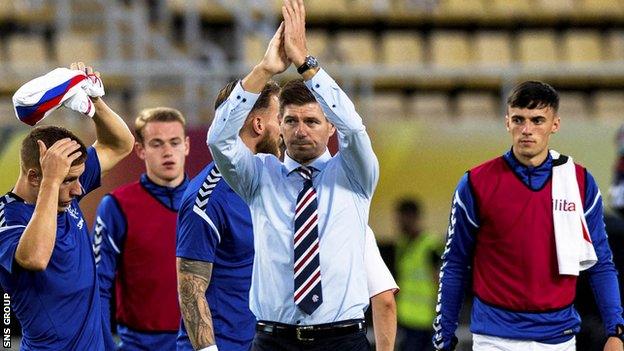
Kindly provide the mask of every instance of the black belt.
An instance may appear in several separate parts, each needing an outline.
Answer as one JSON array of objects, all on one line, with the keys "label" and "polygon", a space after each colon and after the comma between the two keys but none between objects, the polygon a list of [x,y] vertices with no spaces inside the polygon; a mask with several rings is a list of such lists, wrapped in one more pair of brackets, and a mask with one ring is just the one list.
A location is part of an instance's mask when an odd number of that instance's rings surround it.
[{"label": "black belt", "polygon": [[366,324],[364,319],[353,319],[339,322],[313,325],[301,326],[265,321],[259,321],[256,325],[256,331],[269,335],[281,337],[292,340],[303,341],[312,341],[353,334],[366,331]]}]

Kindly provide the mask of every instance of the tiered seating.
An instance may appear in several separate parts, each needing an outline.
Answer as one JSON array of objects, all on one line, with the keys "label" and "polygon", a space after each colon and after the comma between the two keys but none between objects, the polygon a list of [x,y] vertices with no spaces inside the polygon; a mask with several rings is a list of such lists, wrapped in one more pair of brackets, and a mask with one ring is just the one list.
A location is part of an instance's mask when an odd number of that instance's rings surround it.
[{"label": "tiered seating", "polygon": [[490,31],[480,31],[475,35],[474,44],[474,51],[473,55],[475,63],[480,65],[487,66],[503,67],[511,64],[513,60],[511,42],[508,34],[500,32]]},{"label": "tiered seating", "polygon": [[573,63],[595,63],[603,61],[605,50],[603,49],[600,35],[597,31],[579,30],[571,30],[566,32],[563,38],[563,59],[568,62]]},{"label": "tiered seating", "polygon": [[96,35],[74,33],[68,32],[70,33],[60,33],[57,37],[55,42],[56,56],[57,62],[61,65],[67,65],[72,62],[81,61],[94,65],[102,60],[101,49],[101,46]]},{"label": "tiered seating", "polygon": [[377,62],[377,53],[375,39],[371,33],[367,31],[352,32],[344,31],[337,34],[336,41],[338,52],[338,56],[343,63],[352,64],[371,64]]},{"label": "tiered seating", "polygon": [[501,116],[499,109],[500,103],[498,97],[491,93],[469,92],[465,92],[457,95],[456,99],[457,113],[457,117],[461,119],[494,119]]},{"label": "tiered seating", "polygon": [[610,119],[618,121],[621,121],[624,111],[624,91],[599,91],[594,94],[593,101],[593,105],[595,113],[595,117],[601,119]]},{"label": "tiered seating", "polygon": [[448,96],[446,93],[422,93],[418,92],[410,97],[407,102],[407,110],[410,116],[413,118],[428,120],[439,120],[452,118],[452,113],[450,107]]},{"label": "tiered seating", "polygon": [[588,118],[592,118],[591,113],[588,108],[589,104],[586,94],[577,92],[560,92],[560,101],[559,114],[564,120],[564,124],[566,120],[570,120]]},{"label": "tiered seating", "polygon": [[431,34],[430,42],[431,54],[431,62],[434,66],[441,67],[458,67],[465,66],[471,62],[471,56],[469,46],[469,40],[468,36],[465,32],[457,31],[437,31]]},{"label": "tiered seating", "polygon": [[518,57],[515,59],[525,65],[529,65],[552,64],[558,61],[557,39],[554,31],[547,30],[537,31],[528,31],[530,30],[519,33],[517,41]]},{"label": "tiered seating", "polygon": [[386,93],[380,93],[376,94],[371,98],[366,100],[367,110],[366,114],[363,118],[380,121],[381,120],[385,120],[404,119],[408,116],[404,98],[402,94],[395,92],[390,92]]},{"label": "tiered seating", "polygon": [[8,60],[12,66],[17,69],[46,66],[50,60],[45,42],[43,36],[37,35],[32,35],[16,34],[9,37],[7,44],[7,52]]},{"label": "tiered seating", "polygon": [[423,63],[423,42],[421,37],[417,32],[409,31],[387,31],[382,38],[382,45],[381,50],[383,63],[389,65],[411,65]]}]

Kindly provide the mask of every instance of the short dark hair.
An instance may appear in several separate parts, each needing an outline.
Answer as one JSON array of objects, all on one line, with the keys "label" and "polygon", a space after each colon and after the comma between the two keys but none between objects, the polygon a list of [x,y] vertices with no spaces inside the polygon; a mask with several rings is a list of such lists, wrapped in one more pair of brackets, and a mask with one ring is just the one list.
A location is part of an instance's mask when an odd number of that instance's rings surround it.
[{"label": "short dark hair", "polygon": [[526,81],[515,86],[512,90],[507,99],[507,106],[514,108],[540,109],[549,107],[553,109],[555,113],[558,111],[559,103],[559,96],[555,89],[547,83],[536,81]]},{"label": "short dark hair", "polygon": [[41,169],[39,147],[37,140],[41,140],[45,144],[46,148],[50,148],[53,144],[62,139],[69,138],[77,142],[81,146],[74,152],[81,152],[81,155],[77,159],[72,162],[72,166],[76,166],[85,162],[87,157],[87,152],[85,144],[74,134],[70,131],[62,127],[56,126],[41,126],[33,129],[29,132],[27,136],[23,139],[20,151],[20,157],[22,169],[27,170],[32,168],[40,170]]},{"label": "short dark hair", "polygon": [[288,82],[282,87],[279,97],[280,109],[280,114],[282,114],[284,107],[291,104],[299,106],[305,105],[309,103],[317,102],[317,100],[304,83],[303,79],[296,79]]},{"label": "short dark hair", "polygon": [[[279,94],[280,90],[280,86],[274,81],[270,80],[265,85],[262,90],[251,111],[266,108],[269,106],[271,96]],[[215,101],[215,110],[229,97],[239,81],[237,80],[228,83],[220,90]]]},{"label": "short dark hair", "polygon": [[417,199],[411,198],[403,198],[398,201],[395,208],[396,212],[403,214],[407,214],[412,215],[416,217],[420,216],[421,211],[421,207],[420,203]]},{"label": "short dark hair", "polygon": [[254,111],[259,109],[263,109],[268,107],[270,103],[271,97],[279,94],[281,88],[276,82],[271,80],[272,81],[267,82],[261,92],[259,97],[251,110]]},{"label": "short dark hair", "polygon": [[134,128],[137,142],[143,145],[144,139],[142,134],[147,123],[154,122],[180,122],[184,128],[187,122],[181,112],[175,109],[166,107],[157,107],[155,108],[151,108],[143,109],[135,120]]},{"label": "short dark hair", "polygon": [[238,83],[238,80],[236,80],[228,83],[222,88],[220,90],[217,95],[214,106],[215,111],[218,109],[229,96]]}]

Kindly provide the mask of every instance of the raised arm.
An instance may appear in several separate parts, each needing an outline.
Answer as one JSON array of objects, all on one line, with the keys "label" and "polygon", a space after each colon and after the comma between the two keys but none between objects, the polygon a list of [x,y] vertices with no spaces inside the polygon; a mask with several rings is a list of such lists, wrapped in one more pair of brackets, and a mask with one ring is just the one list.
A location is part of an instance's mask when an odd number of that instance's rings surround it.
[{"label": "raised arm", "polygon": [[276,74],[280,73],[287,69],[291,62],[286,59],[282,45],[283,25],[280,25],[270,42],[264,57],[240,83],[235,87],[230,95],[221,106],[217,108],[213,122],[208,132],[207,142],[216,165],[223,177],[238,194],[245,199],[254,191],[257,179],[257,172],[255,167],[253,154],[242,141],[239,136],[240,131],[266,83]]},{"label": "raised arm", "polygon": [[78,178],[82,172],[80,166],[71,166],[72,162],[81,155],[78,143],[68,138],[58,141],[48,148],[39,139],[37,142],[39,146],[41,171],[42,175],[39,180],[39,191],[33,215],[23,233],[16,248],[15,257],[16,262],[26,270],[41,271],[46,269],[50,259],[55,244],[57,224],[57,216],[60,186],[71,186],[77,195],[81,192]]},{"label": "raised arm", "polygon": [[[96,129],[96,135],[97,139],[93,146],[96,150],[99,158],[102,175],[104,175],[126,156],[131,152],[134,144],[134,138],[128,127],[121,117],[106,105],[102,98],[96,97],[91,97],[95,110],[95,114],[93,118]],[[94,72],[92,67],[88,66],[81,62],[71,64],[70,68],[84,71],[89,75],[94,75],[100,80],[100,72]]]},{"label": "raised arm", "polygon": [[[333,79],[322,69],[308,69],[302,73],[306,85],[315,97],[327,118],[338,130],[340,157],[345,167],[349,171],[350,177],[359,187],[367,197],[372,197],[375,188],[379,177],[379,167],[377,158],[373,151],[371,142],[361,118],[356,111],[353,103]],[[284,19],[284,46],[286,54],[296,67],[300,67],[308,55],[305,32],[305,9],[303,0],[285,0],[282,12]]]}]

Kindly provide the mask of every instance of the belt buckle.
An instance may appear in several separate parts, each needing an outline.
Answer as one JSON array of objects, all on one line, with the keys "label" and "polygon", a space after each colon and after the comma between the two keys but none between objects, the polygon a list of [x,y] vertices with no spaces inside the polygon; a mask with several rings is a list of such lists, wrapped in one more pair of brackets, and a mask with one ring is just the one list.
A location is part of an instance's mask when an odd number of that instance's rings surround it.
[{"label": "belt buckle", "polygon": [[306,338],[301,336],[301,332],[307,330],[313,330],[314,327],[312,326],[299,326],[301,327],[296,327],[296,339],[299,341],[314,341],[314,338]]}]

